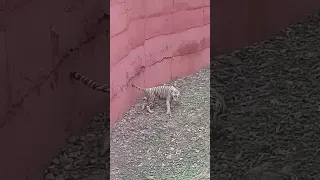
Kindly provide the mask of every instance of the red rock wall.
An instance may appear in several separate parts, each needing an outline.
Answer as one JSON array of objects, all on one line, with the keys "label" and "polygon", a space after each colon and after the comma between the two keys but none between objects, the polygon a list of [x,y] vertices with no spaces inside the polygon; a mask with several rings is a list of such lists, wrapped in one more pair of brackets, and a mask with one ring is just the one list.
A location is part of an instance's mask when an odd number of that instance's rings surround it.
[{"label": "red rock wall", "polygon": [[210,60],[210,0],[121,0],[115,1],[111,1],[110,14],[110,65],[111,69],[110,80],[111,89],[110,98],[110,117],[111,127],[122,116],[141,94],[132,88],[132,83],[142,87],[149,87],[163,84],[172,80],[192,74],[209,64]]},{"label": "red rock wall", "polygon": [[16,0],[12,1],[1,1],[0,6],[0,120],[0,180],[38,180],[44,169],[64,144],[67,137],[71,134],[77,132],[100,110],[108,104],[108,98],[70,81],[68,75],[70,71],[80,71],[98,80],[108,82],[109,77],[108,50],[108,39],[104,31],[109,22],[103,15],[108,9],[109,3],[101,0],[65,1]]}]

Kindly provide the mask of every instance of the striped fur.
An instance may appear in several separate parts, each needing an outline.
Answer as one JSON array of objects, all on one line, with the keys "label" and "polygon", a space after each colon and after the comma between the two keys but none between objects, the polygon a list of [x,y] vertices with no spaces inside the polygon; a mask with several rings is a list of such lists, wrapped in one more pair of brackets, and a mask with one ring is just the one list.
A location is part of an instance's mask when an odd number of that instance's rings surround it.
[{"label": "striped fur", "polygon": [[219,116],[225,112],[226,108],[226,107],[223,96],[222,96],[217,92],[215,88],[211,88],[210,95],[210,105],[213,110],[213,119],[216,120],[218,120],[216,119],[220,117]]},{"label": "striped fur", "polygon": [[98,84],[96,81],[92,80],[85,76],[80,74],[81,73],[75,72],[71,72],[70,75],[70,77],[76,80],[80,81],[86,86],[92,89],[103,92],[109,92],[109,85],[105,84]]},{"label": "striped fur", "polygon": [[178,101],[180,98],[180,92],[173,86],[160,86],[149,88],[142,88],[137,86],[133,84],[132,86],[140,90],[145,92],[145,98],[147,102],[143,104],[142,109],[142,110],[146,107],[148,112],[151,113],[155,112],[150,109],[150,108],[156,98],[163,99],[167,100],[166,101],[167,110],[167,114],[171,114],[171,107],[170,109],[171,104],[170,104],[172,100],[174,101]]}]

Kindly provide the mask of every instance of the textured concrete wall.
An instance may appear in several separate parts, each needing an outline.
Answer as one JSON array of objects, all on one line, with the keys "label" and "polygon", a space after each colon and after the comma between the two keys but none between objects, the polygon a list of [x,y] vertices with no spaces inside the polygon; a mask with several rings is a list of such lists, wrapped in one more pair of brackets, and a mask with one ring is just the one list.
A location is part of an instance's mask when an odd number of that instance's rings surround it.
[{"label": "textured concrete wall", "polygon": [[110,34],[111,38],[110,42],[111,90],[110,96],[111,100],[110,115],[111,127],[123,115],[142,93],[132,88],[132,83],[142,87],[150,87],[168,82],[174,79],[195,73],[200,69],[209,64],[210,60],[210,0],[121,0],[115,1],[111,1],[110,14]]},{"label": "textured concrete wall", "polygon": [[0,180],[37,180],[44,169],[62,146],[69,135],[78,131],[96,113],[108,104],[107,96],[94,92],[77,84],[72,84],[68,76],[69,72],[74,70],[83,72],[98,80],[108,82],[109,76],[107,69],[109,69],[108,56],[108,41],[105,31],[109,22],[103,14],[108,11],[110,3],[102,0],[96,1],[87,0],[79,1],[72,0],[66,1],[36,1],[16,0],[14,1],[1,1],[0,6],[0,137]]},{"label": "textured concrete wall", "polygon": [[311,13],[315,10],[320,8],[320,0],[306,0],[302,1],[298,0],[243,0],[239,1],[223,0],[213,0],[211,4],[212,21],[211,19],[212,27],[211,36],[212,40],[211,47],[212,52],[216,55],[230,52],[234,50],[261,40],[267,39],[279,32],[281,28],[285,28],[296,23],[301,20],[305,19],[309,13]]}]

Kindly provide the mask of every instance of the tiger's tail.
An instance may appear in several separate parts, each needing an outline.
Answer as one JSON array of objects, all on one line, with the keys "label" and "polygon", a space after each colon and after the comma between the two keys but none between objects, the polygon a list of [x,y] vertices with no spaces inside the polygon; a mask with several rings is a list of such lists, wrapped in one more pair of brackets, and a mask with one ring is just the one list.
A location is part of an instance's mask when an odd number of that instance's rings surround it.
[{"label": "tiger's tail", "polygon": [[137,86],[133,84],[132,83],[132,87],[134,87],[142,91],[145,91],[145,89]]},{"label": "tiger's tail", "polygon": [[85,76],[80,74],[81,73],[75,72],[70,72],[70,77],[76,80],[80,81],[86,86],[95,90],[97,90],[103,92],[109,92],[109,88],[108,85],[98,84],[96,81],[92,80]]}]

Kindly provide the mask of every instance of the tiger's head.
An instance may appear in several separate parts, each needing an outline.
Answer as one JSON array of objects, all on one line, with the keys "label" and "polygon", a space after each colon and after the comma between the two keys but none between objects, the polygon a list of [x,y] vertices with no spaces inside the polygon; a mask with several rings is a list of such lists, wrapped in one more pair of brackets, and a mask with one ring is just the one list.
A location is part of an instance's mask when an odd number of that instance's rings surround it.
[{"label": "tiger's head", "polygon": [[179,101],[180,99],[181,94],[180,93],[177,89],[174,89],[171,93],[172,99],[175,101]]}]

